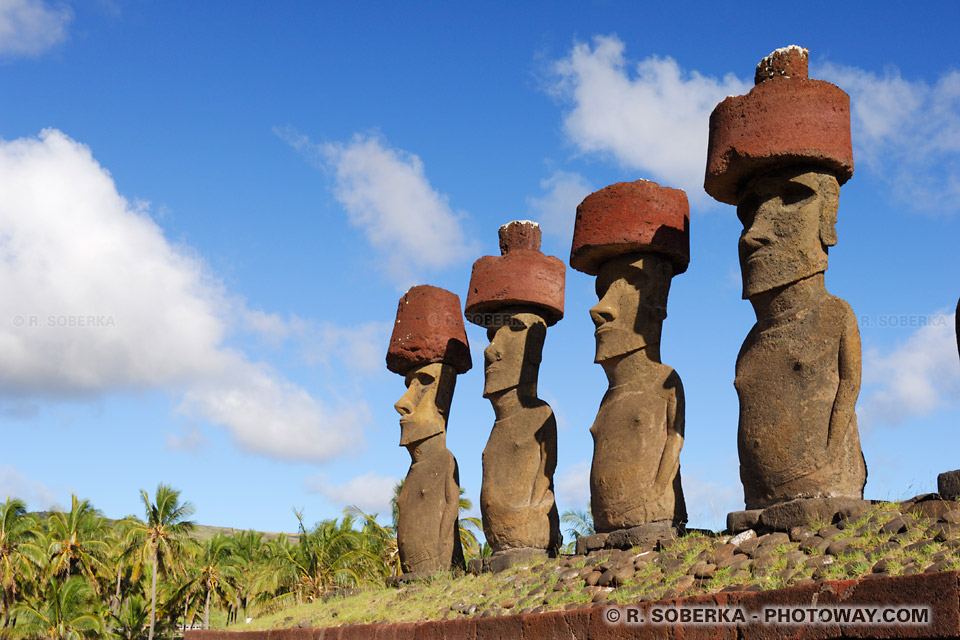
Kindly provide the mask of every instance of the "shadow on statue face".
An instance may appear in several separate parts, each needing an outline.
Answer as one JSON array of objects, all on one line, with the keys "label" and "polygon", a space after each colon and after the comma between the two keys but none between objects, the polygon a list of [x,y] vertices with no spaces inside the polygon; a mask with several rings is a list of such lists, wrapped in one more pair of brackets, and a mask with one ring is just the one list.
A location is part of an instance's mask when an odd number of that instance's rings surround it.
[{"label": "shadow on statue face", "polygon": [[835,227],[840,186],[831,172],[807,167],[793,167],[758,176],[745,184],[739,195],[738,215],[744,227],[738,245],[743,283],[743,298],[747,299],[757,294],[792,283],[828,269],[827,248],[837,243]]},{"label": "shadow on statue face", "polygon": [[510,321],[499,327],[490,327],[487,332],[490,343],[484,350],[484,370],[485,376],[484,397],[527,383],[536,383],[546,332],[546,323],[539,315],[527,312],[517,312],[510,315]]},{"label": "shadow on statue face", "polygon": [[456,378],[456,371],[452,366],[441,363],[431,363],[414,369],[407,373],[406,378],[407,391],[394,406],[400,416],[401,435],[400,446],[412,445],[445,431]]},{"label": "shadow on statue face", "polygon": [[596,349],[595,362],[599,363],[660,342],[662,323],[666,316],[666,306],[673,270],[669,259],[656,254],[630,254],[612,259],[602,266],[596,280],[596,289],[599,301],[590,311],[595,327]]}]

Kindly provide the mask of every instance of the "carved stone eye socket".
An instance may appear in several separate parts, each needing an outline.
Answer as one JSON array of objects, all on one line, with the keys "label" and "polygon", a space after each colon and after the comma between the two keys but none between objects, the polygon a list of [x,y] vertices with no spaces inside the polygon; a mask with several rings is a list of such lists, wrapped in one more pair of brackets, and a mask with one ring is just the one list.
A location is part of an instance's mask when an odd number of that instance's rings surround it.
[{"label": "carved stone eye socket", "polygon": [[784,205],[792,205],[800,203],[816,194],[810,187],[796,182],[788,182],[784,187],[780,195],[781,201]]},{"label": "carved stone eye socket", "polygon": [[742,199],[737,208],[737,215],[744,227],[746,228],[752,225],[757,210],[759,206],[759,198],[755,195],[751,194]]}]

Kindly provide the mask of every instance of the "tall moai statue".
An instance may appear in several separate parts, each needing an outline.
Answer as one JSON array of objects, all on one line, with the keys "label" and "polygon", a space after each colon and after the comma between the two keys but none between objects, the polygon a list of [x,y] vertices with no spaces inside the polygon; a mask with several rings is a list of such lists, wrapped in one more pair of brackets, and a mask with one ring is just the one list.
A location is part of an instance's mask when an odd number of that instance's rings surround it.
[{"label": "tall moai statue", "polygon": [[538,375],[547,328],[563,318],[565,266],[560,259],[540,253],[541,232],[537,223],[514,220],[499,229],[501,257],[483,256],[474,263],[466,305],[466,318],[472,322],[486,328],[490,344],[485,350],[485,382],[483,395],[492,403],[496,418],[482,457],[482,480],[480,503],[484,534],[495,554],[531,550],[555,554],[561,543],[558,511],[555,501],[553,477],[557,462],[557,424],[552,408],[537,396]]},{"label": "tall moai statue", "polygon": [[578,206],[570,263],[577,270],[596,276],[597,305],[589,311],[596,326],[596,362],[602,366],[610,384],[591,430],[595,442],[590,479],[592,516],[598,533],[658,524],[656,528],[670,528],[686,522],[686,511],[681,485],[679,458],[684,436],[684,393],[679,375],[660,361],[661,331],[672,277],[686,270],[689,260],[689,208],[685,192],[642,180],[630,183],[616,183],[590,195]]},{"label": "tall moai statue", "polygon": [[388,369],[405,377],[407,391],[394,407],[400,415],[400,445],[406,447],[411,457],[411,464],[398,499],[397,541],[403,572],[429,573],[463,567],[464,561],[459,535],[458,517],[460,496],[458,466],[453,454],[446,448],[446,431],[457,375],[468,371],[472,366],[458,295],[440,288],[420,284],[411,288],[400,300],[386,359]]},{"label": "tall moai statue", "polygon": [[861,350],[857,320],[849,304],[827,292],[823,275],[828,266],[828,248],[837,243],[836,225],[840,186],[854,174],[848,95],[831,83],[807,78],[808,50],[794,46],[775,51],[757,65],[755,85],[747,95],[727,97],[712,111],[704,190],[720,202],[736,205],[743,228],[739,243],[744,299],[750,300],[758,320],[745,339],[737,359],[735,384],[740,402],[738,446],[746,509],[759,509],[799,498],[862,498],[867,473],[858,435],[855,408],[861,381]]}]

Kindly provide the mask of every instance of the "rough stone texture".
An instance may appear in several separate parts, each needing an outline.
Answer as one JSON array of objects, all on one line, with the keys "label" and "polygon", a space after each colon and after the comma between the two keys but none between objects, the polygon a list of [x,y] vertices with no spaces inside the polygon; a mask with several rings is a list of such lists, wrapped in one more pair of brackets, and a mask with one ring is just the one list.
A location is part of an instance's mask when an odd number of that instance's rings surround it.
[{"label": "rough stone texture", "polygon": [[938,492],[943,499],[948,500],[953,500],[960,497],[960,470],[954,470],[938,474]]},{"label": "rough stone texture", "polygon": [[411,457],[411,464],[398,498],[397,544],[404,573],[429,574],[438,571],[463,567],[464,561],[458,533],[459,481],[457,462],[446,446],[446,430],[457,374],[470,369],[471,363],[457,295],[442,289],[423,285],[410,289],[399,302],[396,322],[387,355],[387,365],[390,370],[405,376],[407,391],[394,406],[400,415],[401,436],[400,445],[406,447]]},{"label": "rough stone texture", "polygon": [[751,176],[779,167],[802,164],[819,166],[833,172],[841,185],[852,176],[854,168],[850,128],[849,96],[834,84],[807,78],[806,51],[796,48],[775,52],[758,64],[755,87],[745,96],[729,96],[715,108],[711,115],[704,188],[715,199],[728,204],[738,204],[738,191]]},{"label": "rough stone texture", "polygon": [[547,554],[544,549],[532,548],[514,548],[495,552],[489,557],[482,559],[482,571],[486,572],[499,573],[517,565],[525,565],[543,561]]},{"label": "rough stone texture", "polygon": [[777,77],[796,78],[808,78],[808,65],[809,51],[805,48],[792,45],[774,51],[758,63],[755,73],[755,84]]},{"label": "rough stone texture", "polygon": [[752,510],[795,498],[836,497],[861,497],[867,475],[856,423],[855,406],[860,387],[861,361],[859,332],[855,315],[846,302],[827,293],[823,273],[827,267],[827,247],[836,243],[835,226],[839,188],[831,173],[806,167],[785,167],[754,178],[741,190],[738,213],[745,226],[738,246],[745,294],[753,306],[758,320],[746,338],[737,359],[735,384],[740,401],[738,447],[746,507]]},{"label": "rough stone texture", "polygon": [[833,522],[842,517],[848,517],[861,513],[870,507],[870,502],[865,500],[853,498],[813,498],[811,499],[797,499],[783,502],[763,510],[760,516],[760,521],[763,526],[773,531],[788,532],[794,527],[801,526],[807,526],[813,521]]},{"label": "rough stone texture", "polygon": [[610,532],[604,542],[603,548],[610,549],[629,549],[635,547],[651,547],[659,543],[675,539],[679,534],[677,527],[669,520],[647,523],[632,528],[615,530]]},{"label": "rough stone texture", "polygon": [[660,186],[653,182],[641,180],[630,183],[616,183],[587,196],[577,209],[570,263],[574,269],[596,276],[604,263],[617,256],[640,251],[660,253],[670,258],[675,274],[685,271],[689,262],[689,207],[685,191]]},{"label": "rough stone texture", "polygon": [[461,313],[460,301],[457,295],[443,289],[427,285],[413,286],[400,300],[395,323],[386,358],[387,369],[404,376],[412,369],[427,364],[441,362],[451,365],[461,374],[471,369],[472,364]]},{"label": "rough stone texture", "polygon": [[502,256],[483,256],[474,263],[466,303],[466,318],[474,323],[486,327],[501,326],[505,321],[497,314],[506,307],[522,306],[542,316],[549,326],[563,318],[564,308],[565,266],[560,259],[540,253],[540,229],[534,222],[516,221],[500,227],[500,244]]},{"label": "rough stone texture", "polygon": [[751,510],[745,510],[729,512],[727,516],[727,531],[732,534],[736,534],[751,529],[757,529],[760,523],[760,515],[763,509],[755,509]]},{"label": "rough stone texture", "polygon": [[550,406],[537,397],[537,378],[546,331],[544,320],[536,314],[520,312],[512,315],[509,325],[487,330],[492,339],[485,351],[485,396],[492,403],[496,419],[482,457],[482,478],[480,505],[485,536],[494,551],[518,548],[532,548],[556,551],[561,543],[558,512],[555,502],[553,480],[557,459],[557,429],[555,416]]},{"label": "rough stone texture", "polygon": [[467,302],[467,318],[488,328],[490,343],[484,352],[485,376],[484,396],[493,404],[496,420],[484,450],[480,506],[486,540],[495,552],[511,549],[541,549],[555,552],[561,544],[558,513],[554,495],[553,479],[557,458],[557,426],[552,408],[537,396],[538,373],[548,324],[563,317],[564,266],[559,259],[539,253],[540,231],[536,224],[518,220],[500,228],[501,257],[482,256],[474,265]]},{"label": "rough stone texture", "polygon": [[674,370],[660,362],[660,336],[672,274],[670,261],[657,253],[624,254],[603,264],[597,278],[598,303],[589,311],[596,326],[596,361],[603,367],[609,384],[591,431],[595,443],[590,477],[591,507],[597,532],[607,532],[665,520],[677,526],[686,522],[686,512],[681,485],[679,458],[684,432],[684,398],[681,380]]}]

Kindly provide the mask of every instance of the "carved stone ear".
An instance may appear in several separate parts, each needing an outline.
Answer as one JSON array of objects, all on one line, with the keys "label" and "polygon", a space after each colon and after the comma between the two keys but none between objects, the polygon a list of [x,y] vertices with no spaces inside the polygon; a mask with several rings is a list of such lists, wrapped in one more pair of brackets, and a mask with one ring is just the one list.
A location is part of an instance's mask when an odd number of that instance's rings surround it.
[{"label": "carved stone ear", "polygon": [[832,176],[820,181],[821,197],[820,226],[820,237],[822,244],[826,247],[835,246],[838,241],[836,230],[837,215],[839,206],[839,184]]}]

